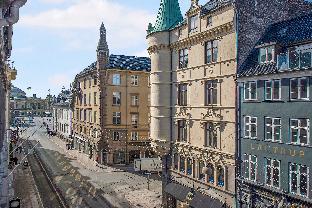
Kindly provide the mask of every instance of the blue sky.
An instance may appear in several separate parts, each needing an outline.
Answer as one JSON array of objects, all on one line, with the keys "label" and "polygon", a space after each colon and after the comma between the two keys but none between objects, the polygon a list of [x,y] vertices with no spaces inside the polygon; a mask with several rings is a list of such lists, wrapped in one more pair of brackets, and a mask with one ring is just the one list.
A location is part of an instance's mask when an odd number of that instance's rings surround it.
[{"label": "blue sky", "polygon": [[[21,9],[20,21],[14,27],[13,48],[11,60],[15,60],[15,66],[18,71],[17,80],[13,82],[14,85],[26,91],[29,95],[36,94],[44,98],[50,88],[52,94],[57,94],[61,90],[62,86],[68,87],[73,80],[74,76],[86,67],[91,63],[96,60],[96,48],[99,35],[99,27],[102,20],[107,28],[109,49],[112,54],[119,54],[143,56],[147,56],[145,39],[147,24],[150,22],[154,23],[161,0],[46,0],[28,0],[27,4]],[[185,13],[191,1],[187,0],[180,1],[182,12]],[[30,87],[33,89],[27,91],[26,87]]]}]

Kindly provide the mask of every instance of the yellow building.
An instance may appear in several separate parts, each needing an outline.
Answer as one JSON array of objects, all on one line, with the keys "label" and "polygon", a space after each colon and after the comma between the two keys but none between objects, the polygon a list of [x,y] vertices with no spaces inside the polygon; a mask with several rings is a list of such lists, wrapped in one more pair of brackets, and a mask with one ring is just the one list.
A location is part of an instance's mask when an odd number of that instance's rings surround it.
[{"label": "yellow building", "polygon": [[106,30],[103,23],[100,29],[100,38],[97,50],[97,61],[91,65],[76,77],[76,86],[74,115],[73,128],[76,140],[76,147],[89,155],[100,164],[122,164],[131,162],[136,158],[151,156],[149,136],[149,105],[148,101],[150,88],[148,83],[150,67],[150,59],[145,57],[141,57],[118,55],[110,55],[106,38]]}]

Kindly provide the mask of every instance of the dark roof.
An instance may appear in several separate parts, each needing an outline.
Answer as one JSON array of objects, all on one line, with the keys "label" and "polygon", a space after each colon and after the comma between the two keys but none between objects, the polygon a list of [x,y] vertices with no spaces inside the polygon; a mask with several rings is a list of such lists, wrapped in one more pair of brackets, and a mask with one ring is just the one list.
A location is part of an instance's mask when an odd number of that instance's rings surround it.
[{"label": "dark roof", "polygon": [[[193,193],[194,193],[194,197],[191,202],[190,205],[191,207],[198,208],[208,208],[206,207],[220,208],[224,207],[224,203],[207,195],[205,195],[199,192],[194,190]],[[188,193],[192,191],[192,189],[190,188],[174,182],[173,182],[166,185],[165,190],[166,193],[168,193],[173,196],[180,201],[185,201],[188,194]],[[209,206],[206,205],[210,204],[209,205]]]},{"label": "dark roof", "polygon": [[267,29],[256,45],[257,47],[254,48],[245,61],[242,65],[242,67],[238,69],[238,77],[278,73],[278,71],[276,63],[262,64],[258,64],[259,50],[258,46],[269,44],[276,44],[282,47],[282,50],[284,50],[288,47],[295,44],[299,44],[312,41],[312,12],[308,14],[284,21],[273,24]]},{"label": "dark roof", "polygon": [[222,7],[231,3],[233,1],[231,0],[209,0],[206,4],[202,6],[201,16],[202,14],[202,16],[214,11]]},{"label": "dark roof", "polygon": [[[145,71],[149,72],[151,69],[151,62],[150,58],[146,57],[127,56],[123,55],[110,55],[109,60],[109,64],[105,67],[108,69],[115,69],[126,70],[141,71]],[[97,69],[97,62],[94,62],[86,68],[81,72],[77,75],[82,75]]]}]

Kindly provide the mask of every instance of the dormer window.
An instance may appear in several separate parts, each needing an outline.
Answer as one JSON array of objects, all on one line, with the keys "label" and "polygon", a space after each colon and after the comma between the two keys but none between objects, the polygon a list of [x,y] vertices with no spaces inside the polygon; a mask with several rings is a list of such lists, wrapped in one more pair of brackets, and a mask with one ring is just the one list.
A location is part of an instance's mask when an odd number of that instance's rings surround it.
[{"label": "dormer window", "polygon": [[260,64],[269,63],[274,61],[274,46],[267,46],[269,47],[260,48],[260,55],[259,60]]},{"label": "dormer window", "polygon": [[196,15],[192,16],[190,18],[189,25],[190,23],[189,30],[190,33],[197,32],[198,26],[198,16]]}]

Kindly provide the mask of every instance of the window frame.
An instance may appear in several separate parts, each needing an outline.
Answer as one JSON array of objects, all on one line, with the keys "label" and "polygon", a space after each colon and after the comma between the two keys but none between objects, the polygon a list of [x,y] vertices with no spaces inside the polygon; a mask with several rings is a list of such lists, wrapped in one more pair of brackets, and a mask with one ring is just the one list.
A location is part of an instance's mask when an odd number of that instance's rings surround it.
[{"label": "window frame", "polygon": [[194,33],[198,31],[199,26],[198,22],[199,24],[199,19],[200,19],[198,15],[196,14],[197,15],[190,16],[189,19],[189,33]]},{"label": "window frame", "polygon": [[187,106],[188,104],[188,84],[184,83],[182,83],[178,85],[178,106]]},{"label": "window frame", "polygon": [[131,86],[138,86],[139,84],[139,76],[137,75],[131,75]]},{"label": "window frame", "polygon": [[217,79],[213,79],[215,80],[207,80],[205,83],[205,106],[219,105],[219,95],[218,93],[219,89],[219,83]]},{"label": "window frame", "polygon": [[121,75],[116,73],[114,75],[113,73],[112,80],[112,85],[116,86],[120,86],[121,84]]},{"label": "window frame", "polygon": [[[278,142],[282,142],[282,122],[281,118],[273,117],[264,117],[265,134],[265,141]],[[279,127],[280,133],[279,140],[275,140],[275,127]],[[267,136],[267,132],[268,134],[267,128],[271,128],[271,139],[268,139]],[[271,123],[269,124],[267,123],[267,119],[271,119]],[[279,120],[279,124],[275,124],[275,120]]]},{"label": "window frame", "polygon": [[113,92],[113,106],[120,106],[121,104],[121,92]]},{"label": "window frame", "polygon": [[178,127],[178,133],[177,137],[178,135],[177,140],[178,142],[182,142],[186,143],[188,141],[188,137],[187,133],[188,129],[187,127],[186,120],[184,119],[180,120],[177,121],[178,125],[177,123]]},{"label": "window frame", "polygon": [[[281,83],[281,79],[274,79],[272,80],[265,80],[265,84],[264,97],[266,101],[280,101],[281,99],[281,92],[282,88]],[[279,84],[278,90],[279,94],[278,93],[278,98],[274,98],[275,82],[278,82]],[[268,90],[268,84],[269,82],[271,86],[270,87],[270,97],[268,97],[267,88]]]},{"label": "window frame", "polygon": [[[243,87],[244,91],[244,100],[247,101],[256,101],[258,98],[258,82],[256,81],[246,81],[248,82],[244,82],[244,89]],[[251,84],[255,84],[255,98],[251,98],[252,96],[252,88]],[[246,97],[247,93],[246,93],[247,91],[248,89],[248,98]]]},{"label": "window frame", "polygon": [[138,128],[139,124],[139,113],[131,113],[131,124],[133,128]]},{"label": "window frame", "polygon": [[[302,101],[309,101],[310,99],[310,78],[308,77],[298,77],[296,78],[291,78],[289,81],[289,96],[291,101],[301,100]],[[307,96],[306,98],[302,98],[301,95],[302,91],[302,87],[301,82],[302,80],[306,80],[307,86],[306,85],[307,93],[306,91]],[[292,81],[297,81],[296,91],[297,95],[297,98],[293,98],[292,95],[292,94],[296,92],[293,92],[292,89]]]},{"label": "window frame", "polygon": [[139,95],[137,94],[132,94],[131,97],[131,106],[139,106]]},{"label": "window frame", "polygon": [[[213,40],[212,40],[205,42],[205,64],[210,64],[218,62],[219,52],[219,44],[217,39]],[[208,55],[208,54],[210,54],[209,58]]]},{"label": "window frame", "polygon": [[[248,116],[244,116],[244,138],[255,139],[257,139],[258,135],[258,128],[257,130],[258,126],[258,118],[256,117]],[[252,130],[251,132],[252,126],[250,125],[255,125],[256,129],[255,127],[256,131],[254,132],[256,132],[256,136],[254,137],[251,136],[251,134]],[[246,130],[247,132],[246,128],[247,124],[246,122],[246,118],[249,118],[248,127],[249,125],[249,130],[248,130],[250,135],[248,136],[246,136]],[[251,122],[253,118],[254,120],[255,118],[255,123]]]},{"label": "window frame", "polygon": [[113,112],[113,125],[121,125],[121,112]]},{"label": "window frame", "polygon": [[[310,119],[306,118],[290,118],[289,122],[290,131],[289,136],[290,134],[290,143],[296,145],[306,146],[310,144]],[[300,135],[301,129],[305,129],[307,133],[307,139],[306,137],[307,143],[305,144],[300,142]],[[293,129],[297,130],[297,142],[293,142],[292,132]],[[301,124],[302,120],[306,120],[307,127],[302,127]],[[292,121],[296,121],[298,124],[297,126],[293,126],[292,123]]]},{"label": "window frame", "polygon": [[[273,45],[269,45],[271,46],[262,47],[264,48],[259,48],[259,64],[263,64],[274,63],[275,61],[275,46]],[[265,50],[265,59],[267,60],[263,61],[261,59],[261,50]],[[269,60],[268,58],[269,52],[269,48],[272,48],[272,60]]]},{"label": "window frame", "polygon": [[[289,192],[292,194],[300,196],[305,198],[309,198],[309,187],[310,179],[309,175],[310,173],[310,169],[308,166],[294,163],[289,163]],[[307,195],[304,195],[300,193],[300,189],[301,189],[300,183],[302,175],[305,175],[307,179],[306,184],[307,184],[306,189]],[[292,178],[292,173],[295,173],[296,175],[296,182],[297,180],[296,189],[297,189],[296,192],[293,192],[292,189],[292,182],[293,176]],[[302,174],[300,170],[301,167],[306,167],[307,169],[307,173]],[[295,166],[296,167],[296,171],[293,171],[291,166]]]},{"label": "window frame", "polygon": [[137,131],[132,131],[131,134],[131,141],[138,141],[139,139],[139,132]]},{"label": "window frame", "polygon": [[[264,158],[266,159],[265,164],[265,185],[273,188],[280,189],[281,185],[281,161],[276,159],[268,158]],[[274,181],[273,183],[274,179],[273,175],[274,173],[274,169],[275,169],[277,168],[279,173],[278,178],[278,185],[279,183],[278,187],[276,186],[274,186]],[[270,184],[268,184],[268,180],[267,176],[268,176],[267,172],[268,166],[268,160],[270,160],[270,166],[269,164],[270,170],[270,174],[271,178],[270,180]],[[274,167],[273,164],[274,162],[278,162],[279,166],[278,167]]]},{"label": "window frame", "polygon": [[[256,155],[246,154],[246,153],[244,154],[243,163],[244,167],[243,178],[247,180],[255,182],[257,181],[258,167],[258,159]],[[253,180],[251,176],[252,176],[251,169],[251,165],[254,165],[255,168],[253,169],[255,170],[254,173],[255,178]],[[254,161],[256,162],[252,161],[252,157],[253,157],[257,160]],[[246,171],[247,169],[247,164],[248,166],[248,171]],[[248,177],[246,177],[247,175],[248,173]]]},{"label": "window frame", "polygon": [[[208,147],[213,148],[217,148],[218,146],[218,135],[216,131],[217,128],[216,128],[214,123],[212,122],[206,122],[205,125],[205,146]],[[209,136],[209,139],[208,137],[208,133],[210,133]],[[212,137],[211,139],[210,137],[211,135]],[[211,128],[212,126],[212,130]],[[211,144],[213,145],[210,145]]]},{"label": "window frame", "polygon": [[189,53],[188,48],[182,48],[184,49],[180,49],[179,52],[179,69],[183,69],[188,67],[189,59],[188,60],[189,56]]}]

